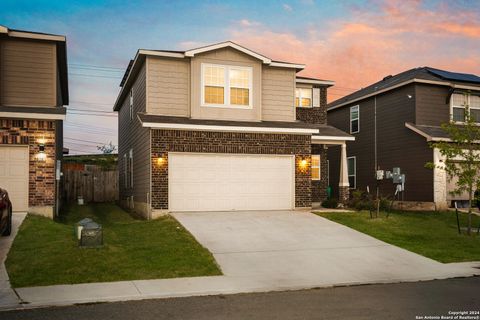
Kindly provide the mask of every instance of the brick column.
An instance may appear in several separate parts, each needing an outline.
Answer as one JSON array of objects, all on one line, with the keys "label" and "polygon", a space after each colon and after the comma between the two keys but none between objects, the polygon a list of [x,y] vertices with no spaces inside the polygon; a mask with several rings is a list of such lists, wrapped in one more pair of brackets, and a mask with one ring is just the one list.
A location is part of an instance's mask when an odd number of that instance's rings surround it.
[{"label": "brick column", "polygon": [[349,191],[349,187],[341,186],[339,188],[339,203],[344,204],[344,205],[348,203],[350,193]]},{"label": "brick column", "polygon": [[344,142],[341,146],[340,172],[339,187],[339,202],[343,204],[346,204],[349,198],[349,190],[348,169],[347,158],[346,145]]}]

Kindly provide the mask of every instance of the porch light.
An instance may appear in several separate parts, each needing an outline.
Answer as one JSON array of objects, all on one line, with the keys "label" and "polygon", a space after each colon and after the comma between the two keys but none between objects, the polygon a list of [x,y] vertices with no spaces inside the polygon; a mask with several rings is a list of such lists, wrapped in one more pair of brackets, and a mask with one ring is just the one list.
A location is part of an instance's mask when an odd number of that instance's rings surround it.
[{"label": "porch light", "polygon": [[300,164],[302,168],[305,168],[307,165],[307,161],[308,160],[305,159],[301,160]]},{"label": "porch light", "polygon": [[165,160],[163,156],[159,156],[161,157],[158,157],[156,161],[158,166],[162,166],[165,162]]},{"label": "porch light", "polygon": [[46,159],[45,147],[44,143],[39,143],[39,151],[37,155],[37,159],[40,161],[45,161]]}]

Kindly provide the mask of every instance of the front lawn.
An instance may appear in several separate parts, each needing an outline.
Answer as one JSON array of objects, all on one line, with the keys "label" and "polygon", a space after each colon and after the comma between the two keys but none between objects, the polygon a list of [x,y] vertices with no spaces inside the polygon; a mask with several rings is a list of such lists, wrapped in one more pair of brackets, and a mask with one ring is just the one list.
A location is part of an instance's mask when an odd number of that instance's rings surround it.
[{"label": "front lawn", "polygon": [[[130,280],[201,276],[220,275],[221,273],[212,255],[195,240],[175,219],[168,217],[150,221],[137,220],[121,209],[113,204],[97,204],[91,205],[70,207],[58,222],[38,216],[28,215],[23,223],[8,255],[6,265],[12,286],[18,287]],[[105,247],[94,249],[79,248],[73,231],[75,223],[86,216],[103,225]]]},{"label": "front lawn", "polygon": [[[346,213],[316,213],[319,215],[352,228],[386,242],[444,263],[468,261],[480,261],[480,237],[476,235],[476,229],[480,222],[480,217],[473,216],[474,236],[458,235],[455,212],[393,212],[387,219],[383,212],[378,219],[370,219],[369,211]],[[460,226],[466,226],[467,214],[461,214]]]}]

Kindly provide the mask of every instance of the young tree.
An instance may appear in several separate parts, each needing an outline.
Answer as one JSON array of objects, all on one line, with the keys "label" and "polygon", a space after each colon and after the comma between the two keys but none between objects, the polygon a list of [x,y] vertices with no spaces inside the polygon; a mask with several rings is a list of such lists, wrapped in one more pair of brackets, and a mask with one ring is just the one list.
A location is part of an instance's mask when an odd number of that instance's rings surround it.
[{"label": "young tree", "polygon": [[113,145],[112,141],[111,143],[110,141],[109,144],[106,144],[102,146],[97,146],[97,149],[101,151],[102,151],[103,154],[111,154],[115,151],[117,150],[117,146]]},{"label": "young tree", "polygon": [[458,176],[456,188],[452,193],[457,194],[468,192],[469,198],[468,221],[468,228],[467,232],[470,236],[472,225],[472,201],[475,191],[480,188],[480,127],[478,123],[480,119],[476,118],[469,110],[469,105],[465,105],[465,123],[460,125],[452,121],[442,125],[443,130],[448,134],[450,141],[443,141],[432,143],[430,147],[438,149],[440,153],[444,158],[444,163],[440,166],[433,163],[428,163],[427,167],[432,168],[437,167],[445,170],[449,177]]}]

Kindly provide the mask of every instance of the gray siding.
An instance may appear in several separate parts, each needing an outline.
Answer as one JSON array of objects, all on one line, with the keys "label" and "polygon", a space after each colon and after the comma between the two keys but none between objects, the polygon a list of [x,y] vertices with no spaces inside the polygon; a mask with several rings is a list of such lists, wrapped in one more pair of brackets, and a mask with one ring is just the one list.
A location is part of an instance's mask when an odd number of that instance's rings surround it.
[{"label": "gray siding", "polygon": [[262,120],[267,121],[295,121],[295,109],[294,105],[295,101],[295,70],[291,69],[266,67],[264,65],[262,72]]},{"label": "gray siding", "polygon": [[439,86],[424,84],[415,84],[416,110],[416,119],[415,123],[419,125],[429,125],[438,126],[449,121],[450,115],[449,102],[446,100],[449,96],[449,88],[444,86]]},{"label": "gray siding", "polygon": [[[383,170],[390,170],[394,167],[400,167],[406,175],[406,189],[403,200],[412,201],[433,201],[433,171],[424,167],[426,162],[432,161],[433,154],[424,138],[405,127],[405,122],[415,122],[415,109],[414,86],[410,85],[377,96],[377,149],[378,155],[377,159],[379,168]],[[365,190],[368,185],[372,193],[375,189],[376,183],[374,177],[375,167],[374,98],[370,98],[351,105],[360,104],[360,133],[354,134],[356,141],[347,143],[347,156],[357,156],[357,189]],[[338,197],[340,148],[332,146],[329,150],[330,170],[330,183]],[[349,105],[329,112],[327,117],[330,124],[349,133]],[[393,193],[393,183],[388,180],[380,183],[381,194],[391,196]],[[408,94],[413,95],[412,99],[407,98]]]},{"label": "gray siding", "polygon": [[147,57],[146,61],[147,67],[147,112],[151,114],[190,117],[190,60],[184,60],[154,57]]},{"label": "gray siding", "polygon": [[[134,115],[133,120],[130,120],[129,103],[129,93],[123,102],[118,116],[119,126],[119,162],[118,160],[120,201],[124,204],[127,197],[134,196],[135,207],[134,211],[139,213],[146,217],[146,213],[147,195],[150,191],[150,129],[142,127],[136,115],[139,112],[145,112],[146,108],[146,69],[144,65],[138,74],[132,87],[133,91],[133,97]],[[128,153],[131,148],[133,149],[133,188],[125,188],[125,168],[124,153],[128,158]]]}]

